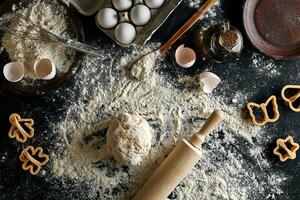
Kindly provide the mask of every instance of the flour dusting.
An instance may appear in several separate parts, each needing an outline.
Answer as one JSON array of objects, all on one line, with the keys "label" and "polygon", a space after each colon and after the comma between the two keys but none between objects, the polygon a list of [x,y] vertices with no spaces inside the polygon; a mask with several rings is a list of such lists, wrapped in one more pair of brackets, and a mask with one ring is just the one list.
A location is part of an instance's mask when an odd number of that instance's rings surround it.
[{"label": "flour dusting", "polygon": [[[131,67],[125,63],[131,63],[145,53],[155,49],[158,44],[152,44],[143,50],[139,47],[133,47],[132,52],[127,52],[110,61],[104,61],[87,56],[84,59],[84,66],[76,76],[75,88],[81,88],[79,100],[73,103],[63,115],[61,122],[51,127],[57,136],[50,149],[52,160],[52,172],[55,177],[71,180],[80,189],[82,184],[88,183],[89,187],[84,192],[88,198],[113,199],[130,199],[134,193],[145,181],[174,146],[179,138],[188,138],[201,127],[211,112],[216,108],[222,109],[225,114],[224,123],[208,137],[203,147],[203,158],[191,172],[170,195],[168,199],[229,199],[236,200],[253,198],[258,199],[264,198],[266,193],[275,198],[282,193],[281,184],[287,178],[282,175],[270,172],[272,167],[261,150],[267,139],[263,139],[264,130],[251,124],[243,118],[240,109],[225,104],[222,96],[207,95],[201,92],[199,83],[190,84],[192,87],[182,87],[186,81],[177,82],[168,78],[162,69],[175,67],[162,61],[160,68],[155,69],[152,75],[147,80],[140,82],[133,80],[129,74]],[[152,146],[148,158],[138,167],[124,167],[108,156],[105,148],[107,127],[110,121],[121,112],[138,112],[150,125],[153,131]],[[199,79],[191,77],[190,81]]]},{"label": "flour dusting", "polygon": [[274,59],[269,58],[261,54],[257,53],[253,53],[251,58],[253,62],[253,66],[258,74],[261,75],[266,76],[270,78],[276,77],[281,75],[281,74],[280,70],[281,66],[275,63]]},{"label": "flour dusting", "polygon": [[[34,28],[22,19],[16,18],[9,24],[9,29],[2,38],[2,44],[8,53],[11,60],[19,62],[25,66],[26,72],[26,78],[33,79],[37,79],[33,69],[34,62],[39,57],[43,57],[51,59],[55,65],[58,73],[67,73],[74,60],[74,52],[59,45],[53,42],[44,40],[38,38],[43,37],[37,28]],[[68,30],[68,23],[66,9],[55,1],[51,1],[51,4],[40,0],[38,0],[18,12],[25,16],[29,17],[32,21],[37,23],[54,34],[66,38],[70,38],[74,37]],[[16,5],[14,4],[11,10],[16,11]]]}]

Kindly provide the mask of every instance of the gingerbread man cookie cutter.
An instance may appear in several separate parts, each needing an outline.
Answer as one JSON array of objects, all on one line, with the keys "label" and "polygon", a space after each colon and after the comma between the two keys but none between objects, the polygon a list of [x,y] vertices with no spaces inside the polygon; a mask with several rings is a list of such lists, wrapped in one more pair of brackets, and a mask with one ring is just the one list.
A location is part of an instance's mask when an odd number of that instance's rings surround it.
[{"label": "gingerbread man cookie cutter", "polygon": [[[10,115],[9,120],[11,124],[11,127],[9,131],[8,136],[11,138],[16,138],[17,141],[22,143],[26,142],[28,138],[32,138],[34,135],[34,131],[33,127],[34,121],[33,119],[22,119],[18,114],[14,113]],[[26,127],[27,130],[24,129],[20,123],[23,123]]]},{"label": "gingerbread man cookie cutter", "polygon": [[[300,112],[300,105],[299,103],[298,107],[295,107],[294,104],[299,101],[300,102],[300,85],[286,85],[286,87],[285,85],[281,91],[281,95],[283,99],[289,106],[292,110],[296,112]],[[298,89],[298,91],[294,95],[290,97],[286,97],[286,91],[289,89]]]},{"label": "gingerbread man cookie cutter", "polygon": [[[295,143],[292,136],[288,136],[284,139],[280,139],[282,138],[277,139],[277,143],[276,141],[277,146],[274,148],[273,153],[276,155],[278,155],[281,162],[285,162],[288,159],[292,159],[292,160],[296,158],[296,152],[299,148],[299,144]],[[284,150],[287,153],[283,154],[280,151],[280,149]],[[287,143],[289,143],[291,147],[290,150],[287,146]]]},{"label": "gingerbread man cookie cutter", "polygon": [[[44,166],[49,160],[49,156],[43,153],[43,149],[40,147],[34,148],[33,146],[29,146],[24,149],[23,150],[20,155],[19,158],[23,163],[22,164],[22,169],[26,171],[27,170],[29,170],[32,175],[37,175],[40,171],[43,165]],[[37,157],[38,157],[38,159],[34,158]]]},{"label": "gingerbread man cookie cutter", "polygon": [[[273,95],[269,97],[265,103],[259,104],[253,102],[249,102],[247,105],[247,107],[249,111],[250,117],[251,117],[254,124],[260,126],[262,126],[269,122],[275,122],[278,120],[280,115],[279,112],[276,96]],[[262,110],[263,114],[263,119],[258,121],[254,113],[253,108],[257,108]],[[269,103],[272,103],[274,116],[271,119],[270,117],[267,108]]]}]

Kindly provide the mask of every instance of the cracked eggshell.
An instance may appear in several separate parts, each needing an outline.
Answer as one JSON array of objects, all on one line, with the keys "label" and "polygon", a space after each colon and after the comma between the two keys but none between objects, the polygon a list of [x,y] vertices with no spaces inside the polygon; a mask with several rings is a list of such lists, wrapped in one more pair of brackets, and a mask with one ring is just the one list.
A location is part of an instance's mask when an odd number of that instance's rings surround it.
[{"label": "cracked eggshell", "polygon": [[209,94],[213,92],[213,91],[221,81],[221,80],[216,74],[209,72],[204,72],[199,75],[200,82],[201,87],[203,91],[203,92]]},{"label": "cracked eggshell", "polygon": [[132,7],[133,3],[133,0],[112,0],[112,3],[115,8],[119,11],[124,11],[128,10]]},{"label": "cracked eggshell", "polygon": [[99,24],[102,28],[107,29],[111,29],[115,27],[118,23],[118,14],[114,9],[110,8],[104,8],[100,10],[96,16],[96,20],[97,24]]},{"label": "cracked eggshell", "polygon": [[56,68],[54,64],[51,60],[52,59],[46,58],[39,58],[35,61],[34,66],[34,71],[38,79],[46,80],[50,80],[54,78],[56,74]]},{"label": "cracked eggshell", "polygon": [[114,31],[114,33],[116,40],[122,44],[128,44],[132,43],[135,39],[136,35],[136,31],[135,28],[132,24],[125,22],[118,24]]},{"label": "cracked eggshell", "polygon": [[155,9],[159,8],[164,4],[164,0],[145,0],[145,4],[149,7],[153,9]]},{"label": "cracked eggshell", "polygon": [[25,73],[25,69],[24,65],[18,62],[11,62],[9,63],[8,63],[4,66],[3,71],[4,77],[10,82],[17,82],[21,80],[24,77]]},{"label": "cracked eggshell", "polygon": [[183,46],[185,45],[180,45],[177,49],[175,53],[175,57],[176,63],[180,66],[184,68],[188,68],[195,64],[196,58],[196,54],[194,50],[190,48],[186,47]]},{"label": "cracked eggshell", "polygon": [[138,4],[133,7],[130,12],[130,18],[133,23],[134,24],[138,26],[142,26],[147,24],[150,20],[151,16],[151,12],[149,8],[147,6],[140,4]]}]

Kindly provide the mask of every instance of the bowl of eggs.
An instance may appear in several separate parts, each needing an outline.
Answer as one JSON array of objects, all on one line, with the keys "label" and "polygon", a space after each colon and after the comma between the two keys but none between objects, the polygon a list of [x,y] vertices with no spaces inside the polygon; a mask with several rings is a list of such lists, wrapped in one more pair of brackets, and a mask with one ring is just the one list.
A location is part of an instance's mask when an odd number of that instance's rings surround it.
[{"label": "bowl of eggs", "polygon": [[95,19],[97,26],[119,45],[125,47],[130,46],[135,43],[142,45],[146,43],[150,39],[152,35],[162,24],[172,12],[179,4],[183,0],[114,0],[109,0],[104,3],[96,14]]}]

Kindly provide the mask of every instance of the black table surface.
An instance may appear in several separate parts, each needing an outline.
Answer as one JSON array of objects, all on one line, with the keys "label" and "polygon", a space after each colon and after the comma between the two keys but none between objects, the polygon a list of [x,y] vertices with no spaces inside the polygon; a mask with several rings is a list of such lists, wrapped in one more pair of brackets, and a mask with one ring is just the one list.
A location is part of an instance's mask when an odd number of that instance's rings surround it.
[{"label": "black table surface", "polygon": [[[48,199],[45,194],[54,193],[61,194],[61,199],[68,199],[67,192],[63,192],[59,185],[49,187],[43,178],[31,176],[21,170],[18,160],[19,153],[22,149],[18,143],[13,141],[7,137],[9,126],[8,117],[12,112],[22,113],[26,113],[29,109],[34,118],[37,125],[37,129],[43,129],[43,117],[54,119],[63,112],[63,108],[69,107],[55,91],[49,91],[42,95],[30,96],[22,94],[17,94],[2,85],[0,88],[0,122],[0,199]],[[179,68],[169,73],[175,77],[200,73],[209,65],[213,67],[214,71],[229,83],[230,87],[223,89],[222,93],[227,95],[229,99],[238,91],[246,92],[248,90],[253,95],[248,98],[256,102],[262,102],[269,96],[273,94],[280,97],[280,91],[282,87],[288,84],[300,84],[300,60],[284,61],[273,61],[278,64],[284,67],[280,68],[281,75],[271,78],[255,75],[249,65],[252,63],[251,56],[253,52],[259,53],[248,41],[242,25],[242,13],[243,1],[225,0],[222,3],[224,14],[234,25],[240,29],[245,39],[245,47],[240,59],[227,64],[214,64],[207,62],[196,63],[192,68],[185,70]],[[282,188],[290,200],[296,200],[300,199],[300,163],[299,159],[290,162],[280,163],[271,153],[274,143],[270,143],[266,148],[267,155],[270,155],[270,159],[274,164],[274,169],[280,172],[292,175],[293,178]],[[272,125],[278,131],[269,130],[268,135],[276,140],[276,138],[280,137],[287,131],[294,136],[295,141],[300,141],[300,127],[299,114],[291,111],[280,101],[281,116],[278,122]],[[178,8],[154,35],[151,41],[157,41],[164,42],[192,15],[195,10],[181,4]],[[86,43],[102,37],[104,41],[114,43],[98,29],[94,23],[94,17],[81,17],[86,35]],[[192,29],[181,38],[178,42],[193,46],[193,41],[190,36],[204,23],[205,19],[196,24]],[[66,88],[70,87],[74,81],[71,77],[62,87]],[[285,199],[285,194],[277,198],[280,199]],[[55,104],[52,103],[54,98]]]}]

